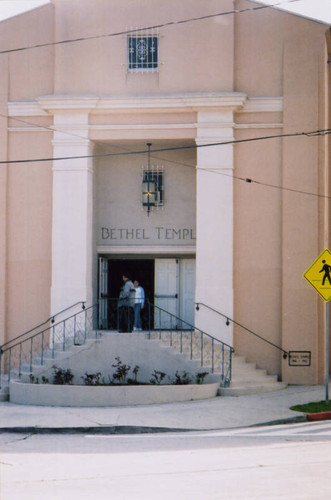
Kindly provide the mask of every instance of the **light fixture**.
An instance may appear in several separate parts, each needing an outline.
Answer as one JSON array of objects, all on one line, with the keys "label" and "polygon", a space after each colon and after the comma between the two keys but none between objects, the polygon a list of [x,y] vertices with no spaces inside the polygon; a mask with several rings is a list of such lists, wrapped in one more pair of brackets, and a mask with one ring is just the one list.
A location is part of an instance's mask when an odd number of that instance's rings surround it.
[{"label": "light fixture", "polygon": [[156,180],[150,167],[150,151],[151,143],[147,143],[148,151],[147,169],[143,171],[142,194],[142,201],[143,207],[147,207],[147,214],[149,215],[151,208],[156,206],[158,197],[157,192]]}]

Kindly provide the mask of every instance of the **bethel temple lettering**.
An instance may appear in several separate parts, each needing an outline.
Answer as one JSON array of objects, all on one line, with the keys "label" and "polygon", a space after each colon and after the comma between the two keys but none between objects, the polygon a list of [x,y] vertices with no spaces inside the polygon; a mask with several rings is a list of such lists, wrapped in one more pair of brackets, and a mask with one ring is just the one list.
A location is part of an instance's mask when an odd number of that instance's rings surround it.
[{"label": "bethel temple lettering", "polygon": [[151,229],[139,228],[125,228],[103,227],[101,229],[101,240],[120,240],[124,241],[141,240],[195,240],[196,238],[193,228],[167,228],[160,226]]}]

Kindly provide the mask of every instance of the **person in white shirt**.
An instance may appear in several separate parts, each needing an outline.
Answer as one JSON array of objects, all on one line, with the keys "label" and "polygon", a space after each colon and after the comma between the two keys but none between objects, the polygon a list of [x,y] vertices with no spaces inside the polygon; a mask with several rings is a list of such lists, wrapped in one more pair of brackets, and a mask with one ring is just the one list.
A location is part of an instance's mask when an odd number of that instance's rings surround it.
[{"label": "person in white shirt", "polygon": [[139,284],[138,280],[135,280],[133,283],[136,293],[135,292],[134,314],[134,326],[133,330],[136,331],[142,331],[141,314],[141,309],[144,307],[145,297],[144,289]]}]

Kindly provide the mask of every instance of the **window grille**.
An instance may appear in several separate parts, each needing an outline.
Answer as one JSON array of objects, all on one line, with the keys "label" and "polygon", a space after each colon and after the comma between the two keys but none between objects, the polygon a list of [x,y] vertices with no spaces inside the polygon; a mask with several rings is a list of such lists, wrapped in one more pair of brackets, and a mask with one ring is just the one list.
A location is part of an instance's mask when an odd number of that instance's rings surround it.
[{"label": "window grille", "polygon": [[128,72],[154,72],[158,70],[159,61],[158,60],[159,40],[158,33],[154,30],[140,30],[136,33],[127,36],[128,60]]}]

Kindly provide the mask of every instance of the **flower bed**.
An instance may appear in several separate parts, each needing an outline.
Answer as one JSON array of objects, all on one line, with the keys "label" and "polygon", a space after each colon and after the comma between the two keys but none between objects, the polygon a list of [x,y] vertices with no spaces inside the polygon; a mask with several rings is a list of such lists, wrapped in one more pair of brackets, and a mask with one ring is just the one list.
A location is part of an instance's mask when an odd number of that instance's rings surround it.
[{"label": "flower bed", "polygon": [[45,406],[80,407],[97,407],[122,406],[158,404],[185,401],[207,399],[215,397],[219,387],[219,383],[214,383],[179,385],[127,385],[91,386],[42,384],[24,383],[16,380],[10,381],[10,402],[18,404]]}]

